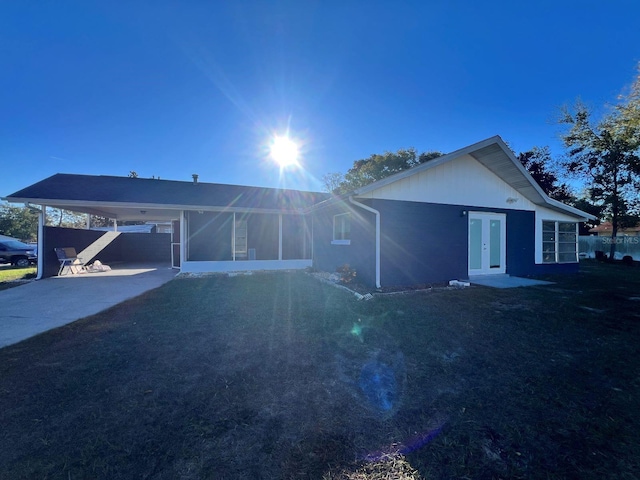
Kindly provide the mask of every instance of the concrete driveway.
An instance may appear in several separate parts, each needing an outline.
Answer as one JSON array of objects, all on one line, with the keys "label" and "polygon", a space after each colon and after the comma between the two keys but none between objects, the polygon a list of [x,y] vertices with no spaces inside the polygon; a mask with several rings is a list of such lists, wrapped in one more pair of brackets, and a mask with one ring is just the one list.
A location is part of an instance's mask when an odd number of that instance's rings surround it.
[{"label": "concrete driveway", "polygon": [[94,314],[160,286],[174,278],[178,271],[165,265],[126,265],[107,272],[90,273],[49,278],[0,291],[0,348],[13,344],[46,331]]}]

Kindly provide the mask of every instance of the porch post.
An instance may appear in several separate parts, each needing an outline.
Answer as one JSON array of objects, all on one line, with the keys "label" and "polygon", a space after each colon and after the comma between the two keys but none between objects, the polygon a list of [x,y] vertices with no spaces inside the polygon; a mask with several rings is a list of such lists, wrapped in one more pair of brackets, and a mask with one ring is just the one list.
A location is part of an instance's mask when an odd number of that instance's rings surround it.
[{"label": "porch post", "polygon": [[283,223],[282,214],[278,214],[279,224],[279,233],[278,254],[278,260],[282,260],[282,227]]},{"label": "porch post", "polygon": [[179,234],[180,246],[180,269],[182,269],[182,266],[187,259],[187,230],[185,210],[181,210],[180,213],[180,226],[179,224],[180,230]]},{"label": "porch post", "polygon": [[311,232],[310,241],[311,241],[310,256],[313,263],[314,257],[314,216],[312,213],[311,218]]},{"label": "porch post", "polygon": [[236,238],[236,214],[237,213],[233,212],[232,233],[231,245],[232,247],[232,261],[234,261],[237,259],[235,258],[236,252],[235,240]]},{"label": "porch post", "polygon": [[307,234],[307,230],[306,217],[302,216],[302,227],[303,241],[303,245],[302,258],[306,260],[306,254]]},{"label": "porch post", "polygon": [[38,247],[37,254],[37,265],[36,280],[41,280],[44,272],[44,257],[45,253],[44,248],[44,228],[46,221],[46,205],[40,205],[41,209],[38,216],[38,226],[37,243]]}]

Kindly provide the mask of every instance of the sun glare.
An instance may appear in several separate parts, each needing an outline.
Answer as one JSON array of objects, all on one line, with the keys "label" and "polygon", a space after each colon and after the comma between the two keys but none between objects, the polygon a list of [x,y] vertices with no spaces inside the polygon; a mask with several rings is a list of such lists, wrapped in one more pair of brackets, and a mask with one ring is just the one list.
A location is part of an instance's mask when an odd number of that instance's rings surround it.
[{"label": "sun glare", "polygon": [[298,145],[287,136],[275,136],[270,147],[270,155],[272,159],[280,165],[280,167],[297,166],[299,153]]}]

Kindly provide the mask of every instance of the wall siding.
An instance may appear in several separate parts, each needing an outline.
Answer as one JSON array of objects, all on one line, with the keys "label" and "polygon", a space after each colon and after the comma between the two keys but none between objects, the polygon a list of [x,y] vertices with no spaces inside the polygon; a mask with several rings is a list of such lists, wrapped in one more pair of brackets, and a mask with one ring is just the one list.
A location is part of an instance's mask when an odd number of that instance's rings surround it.
[{"label": "wall siding", "polygon": [[379,188],[362,196],[367,198],[444,204],[449,205],[476,205],[481,207],[531,211],[535,210],[535,205],[502,179],[469,155],[468,154],[420,172]]},{"label": "wall siding", "polygon": [[452,279],[465,278],[467,274],[467,217],[461,215],[462,209],[458,206],[384,200],[374,200],[366,203],[381,213],[381,285],[386,286],[426,284],[442,282]]},{"label": "wall siding", "polygon": [[[367,285],[375,285],[375,216],[371,213],[347,203],[341,204],[316,211],[311,216],[313,224],[313,267],[319,270],[329,272],[335,272],[338,267],[347,264],[356,270],[358,282]],[[351,245],[332,245],[333,229],[333,216],[342,213],[351,213]]]},{"label": "wall siding", "polygon": [[[535,212],[504,209],[374,199],[361,201],[380,212],[381,216],[381,285],[386,286],[401,286],[447,282],[452,279],[468,279],[468,211],[488,212],[505,214],[507,223],[506,274],[520,276],[576,272],[579,264],[535,264]],[[370,274],[358,276],[359,281],[370,286],[374,286],[375,253],[374,214],[367,214],[362,217],[367,224],[356,232],[352,224],[353,238],[350,246],[330,245],[334,214],[344,212],[346,208],[333,208],[314,216],[314,266],[320,270],[334,271],[337,266],[346,263],[356,266],[363,265],[363,270]],[[363,252],[351,247],[362,246]]]}]

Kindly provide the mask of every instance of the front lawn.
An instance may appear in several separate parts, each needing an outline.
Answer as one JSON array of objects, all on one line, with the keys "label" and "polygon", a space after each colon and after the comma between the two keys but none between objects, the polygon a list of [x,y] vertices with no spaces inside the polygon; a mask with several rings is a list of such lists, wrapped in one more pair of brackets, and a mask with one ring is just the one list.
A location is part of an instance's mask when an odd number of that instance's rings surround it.
[{"label": "front lawn", "polygon": [[37,270],[35,266],[23,268],[17,267],[7,264],[2,264],[0,267],[0,291],[20,284],[17,280],[27,280],[35,278]]},{"label": "front lawn", "polygon": [[551,278],[555,285],[504,290],[479,287],[384,296],[365,302],[301,273],[177,279],[156,290],[97,315],[0,350],[0,478],[309,479],[591,478],[640,478],[640,368],[640,268],[586,262],[579,275]]}]

